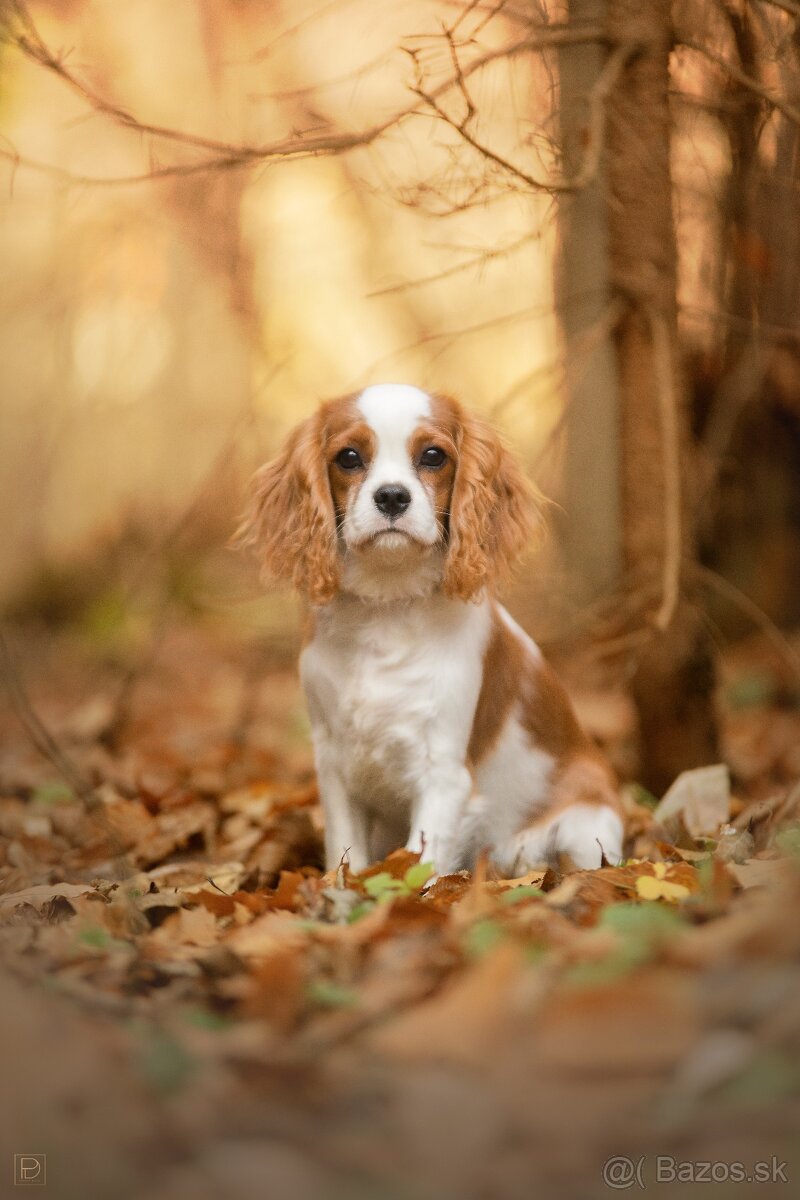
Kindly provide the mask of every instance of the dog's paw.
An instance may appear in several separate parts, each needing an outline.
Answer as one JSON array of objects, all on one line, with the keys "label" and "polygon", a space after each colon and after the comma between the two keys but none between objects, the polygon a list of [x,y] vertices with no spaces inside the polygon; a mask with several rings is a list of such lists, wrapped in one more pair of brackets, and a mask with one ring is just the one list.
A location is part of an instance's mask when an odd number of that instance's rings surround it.
[{"label": "dog's paw", "polygon": [[559,815],[557,827],[554,831],[554,846],[558,854],[567,855],[577,869],[596,869],[602,866],[604,861],[612,865],[618,865],[622,860],[623,824],[619,815],[608,805],[577,803],[567,808]]}]

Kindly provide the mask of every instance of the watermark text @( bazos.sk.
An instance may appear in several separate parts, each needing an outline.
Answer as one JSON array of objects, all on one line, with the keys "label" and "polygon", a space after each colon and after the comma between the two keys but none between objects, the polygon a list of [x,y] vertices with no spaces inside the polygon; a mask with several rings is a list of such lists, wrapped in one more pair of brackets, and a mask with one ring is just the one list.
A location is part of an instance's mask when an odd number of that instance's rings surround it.
[{"label": "watermark text @( bazos.sk", "polygon": [[619,1155],[606,1160],[602,1168],[602,1179],[607,1186],[615,1190],[627,1190],[635,1186],[644,1191],[651,1182],[656,1184],[677,1182],[698,1183],[788,1183],[787,1163],[774,1156],[769,1160],[758,1161],[749,1165],[739,1161],[728,1162],[679,1160],[673,1156],[661,1155],[654,1157],[655,1171],[648,1170],[647,1156],[642,1155],[637,1158]]}]

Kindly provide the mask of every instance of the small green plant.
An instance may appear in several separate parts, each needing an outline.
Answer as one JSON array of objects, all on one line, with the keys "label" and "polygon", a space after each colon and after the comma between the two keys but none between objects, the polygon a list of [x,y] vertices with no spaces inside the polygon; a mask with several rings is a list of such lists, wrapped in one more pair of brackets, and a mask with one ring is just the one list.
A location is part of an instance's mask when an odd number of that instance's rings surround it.
[{"label": "small green plant", "polygon": [[516,887],[507,889],[499,897],[499,903],[507,907],[516,905],[532,897],[541,897],[545,894],[541,888],[531,885],[521,885]]},{"label": "small green plant", "polygon": [[387,872],[381,872],[364,880],[364,888],[368,895],[378,903],[384,903],[390,901],[398,896],[407,896],[416,894],[423,888],[434,872],[433,864],[427,863],[417,863],[407,869],[402,879],[398,879],[392,876]]},{"label": "small green plant", "polygon": [[191,1027],[208,1030],[214,1032],[222,1032],[232,1027],[234,1023],[231,1017],[201,1007],[187,1008],[183,1015],[185,1023]]},{"label": "small green plant", "polygon": [[307,989],[307,993],[310,999],[323,1007],[334,1008],[340,1008],[351,1007],[357,1003],[358,996],[354,990],[330,980],[320,980],[311,981]]},{"label": "small green plant", "polygon": [[650,810],[651,811],[655,810],[659,803],[659,798],[656,796],[640,783],[636,782],[630,785],[630,790],[634,800],[637,804]]},{"label": "small green plant", "polygon": [[464,939],[464,947],[468,955],[475,957],[480,957],[492,950],[505,940],[506,932],[503,925],[489,918],[478,921],[469,928]]},{"label": "small green plant", "polygon": [[789,826],[775,835],[774,842],[775,846],[783,853],[790,857],[800,860],[800,822]]},{"label": "small green plant", "polygon": [[611,953],[601,960],[577,964],[567,974],[568,982],[580,986],[602,985],[623,977],[654,958],[663,944],[686,926],[686,920],[673,909],[657,903],[626,902],[610,905],[604,910],[598,924],[598,928],[612,930],[618,939]]},{"label": "small green plant", "polygon": [[394,898],[417,895],[434,873],[433,863],[418,863],[408,868],[401,879],[394,878],[389,872],[383,871],[369,877],[362,882],[368,898],[355,905],[347,919],[349,923],[353,923],[373,910],[376,904],[390,903]]},{"label": "small green plant", "polygon": [[44,783],[36,787],[31,794],[31,803],[40,807],[49,807],[72,802],[76,799],[73,789],[65,782],[56,780],[51,782]]},{"label": "small green plant", "polygon": [[76,934],[76,943],[80,946],[109,952],[120,949],[129,950],[130,944],[122,939],[116,938],[104,927],[97,925],[87,925]]},{"label": "small green plant", "polygon": [[156,1092],[166,1095],[181,1091],[197,1068],[198,1061],[177,1038],[167,1031],[148,1024],[142,1024],[135,1027],[140,1041],[138,1060],[141,1072],[146,1083]]}]

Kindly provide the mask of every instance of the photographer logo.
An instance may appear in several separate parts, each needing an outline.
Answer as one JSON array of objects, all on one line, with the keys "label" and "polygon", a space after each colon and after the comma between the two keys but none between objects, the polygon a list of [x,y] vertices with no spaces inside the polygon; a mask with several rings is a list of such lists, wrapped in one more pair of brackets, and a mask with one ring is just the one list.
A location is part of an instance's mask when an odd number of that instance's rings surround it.
[{"label": "photographer logo", "polygon": [[15,1186],[46,1186],[46,1154],[19,1153],[14,1155],[14,1165],[13,1180]]}]

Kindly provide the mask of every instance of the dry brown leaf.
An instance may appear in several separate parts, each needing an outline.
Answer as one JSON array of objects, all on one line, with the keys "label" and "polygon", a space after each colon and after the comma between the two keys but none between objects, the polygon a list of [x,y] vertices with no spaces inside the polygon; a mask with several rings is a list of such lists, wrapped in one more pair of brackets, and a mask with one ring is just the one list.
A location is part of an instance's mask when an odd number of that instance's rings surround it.
[{"label": "dry brown leaf", "polygon": [[499,946],[457,977],[432,998],[403,1013],[365,1036],[370,1050],[399,1059],[430,1061],[441,1060],[474,1065],[485,1061],[499,1044],[514,1037],[512,982],[525,970],[525,951],[517,944],[508,943]]},{"label": "dry brown leaf", "polygon": [[202,907],[181,909],[178,915],[176,935],[183,941],[195,946],[208,947],[215,945],[219,938],[219,934],[216,919],[213,913]]},{"label": "dry brown leaf", "polygon": [[207,848],[213,844],[216,827],[216,813],[214,805],[206,801],[193,801],[162,811],[157,818],[152,818],[153,823],[141,837],[137,838],[131,848],[132,856],[136,862],[146,866],[158,863],[176,850],[187,845],[192,838],[200,835]]},{"label": "dry brown leaf", "polygon": [[640,973],[609,985],[563,987],[554,992],[538,1012],[536,1022],[536,1053],[542,1068],[562,1073],[608,1076],[628,1072],[665,1071],[689,1050],[698,1032],[698,1019],[690,984],[675,972],[661,967],[653,967],[647,975]]},{"label": "dry brown leaf", "polygon": [[265,958],[277,951],[287,947],[302,948],[308,940],[308,934],[294,917],[280,911],[268,912],[254,919],[250,924],[234,930],[225,938],[225,944],[238,955],[244,958]]},{"label": "dry brown leaf", "polygon": [[727,765],[720,763],[683,772],[674,782],[656,808],[653,815],[656,821],[666,825],[675,818],[680,817],[690,835],[695,838],[714,835],[730,820],[730,773]]},{"label": "dry brown leaf", "polygon": [[511,879],[498,880],[495,886],[501,891],[505,891],[513,888],[522,887],[536,887],[541,888],[544,883],[548,873],[547,870],[536,869],[522,876]]},{"label": "dry brown leaf", "polygon": [[728,869],[740,886],[746,889],[754,887],[769,887],[773,888],[784,886],[789,882],[796,869],[793,864],[782,858],[760,858],[756,857],[742,864],[730,863]]},{"label": "dry brown leaf", "polygon": [[8,914],[21,905],[30,905],[38,911],[54,898],[59,897],[69,900],[73,898],[89,895],[99,895],[91,884],[54,883],[37,885],[23,890],[0,896],[0,913]]}]

